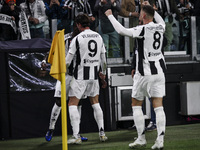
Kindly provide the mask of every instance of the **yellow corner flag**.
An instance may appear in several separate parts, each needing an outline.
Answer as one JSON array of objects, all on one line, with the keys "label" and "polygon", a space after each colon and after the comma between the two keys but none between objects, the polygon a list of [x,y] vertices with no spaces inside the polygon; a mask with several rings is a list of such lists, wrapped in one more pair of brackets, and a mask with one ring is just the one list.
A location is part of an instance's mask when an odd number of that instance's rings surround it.
[{"label": "yellow corner flag", "polygon": [[51,65],[50,75],[56,79],[61,81],[61,104],[62,110],[61,108],[62,122],[62,144],[63,150],[67,150],[68,149],[67,140],[67,122],[66,98],[66,89],[65,76],[66,70],[65,55],[65,51],[64,34],[64,30],[60,31],[57,31],[54,36],[51,47],[48,59],[48,61]]},{"label": "yellow corner flag", "polygon": [[64,73],[66,73],[66,69],[65,56],[65,51],[64,34],[64,30],[60,31],[57,31],[54,36],[51,46],[50,52],[49,54],[48,61],[51,65],[50,75],[56,79],[61,81],[61,75],[59,74]]}]

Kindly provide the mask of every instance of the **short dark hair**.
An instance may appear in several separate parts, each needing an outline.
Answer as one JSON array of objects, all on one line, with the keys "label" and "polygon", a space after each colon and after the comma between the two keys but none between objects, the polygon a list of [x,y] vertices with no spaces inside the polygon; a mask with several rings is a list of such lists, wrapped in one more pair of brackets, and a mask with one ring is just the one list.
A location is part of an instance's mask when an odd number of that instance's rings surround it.
[{"label": "short dark hair", "polygon": [[82,27],[86,28],[84,27],[89,27],[90,25],[90,21],[89,17],[85,14],[79,14],[76,18],[76,20],[75,20],[77,24],[81,24],[82,26]]},{"label": "short dark hair", "polygon": [[72,38],[73,38],[80,33],[79,29],[78,29],[75,21],[74,20],[73,27]]},{"label": "short dark hair", "polygon": [[142,9],[148,16],[153,18],[154,16],[155,11],[152,6],[148,5],[143,5]]}]

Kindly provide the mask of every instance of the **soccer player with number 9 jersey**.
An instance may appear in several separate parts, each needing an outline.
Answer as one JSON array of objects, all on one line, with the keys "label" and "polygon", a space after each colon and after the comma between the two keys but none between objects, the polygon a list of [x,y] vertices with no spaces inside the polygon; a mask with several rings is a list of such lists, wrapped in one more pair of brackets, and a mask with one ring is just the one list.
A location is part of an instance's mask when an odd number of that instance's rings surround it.
[{"label": "soccer player with number 9 jersey", "polygon": [[[71,82],[69,94],[69,114],[73,132],[73,137],[68,140],[68,144],[80,144],[81,142],[79,131],[80,118],[77,107],[80,99],[84,97],[89,97],[92,107],[94,111],[94,117],[97,123],[99,130],[99,137],[102,142],[106,141],[107,139],[104,132],[104,124],[103,113],[98,100],[99,92],[99,87],[98,76],[104,80],[106,73],[106,61],[105,52],[106,52],[103,41],[101,37],[98,33],[93,31],[89,29],[90,23],[89,17],[84,14],[81,14],[76,17],[76,24],[78,28],[81,33],[74,37],[70,45],[69,50],[67,54],[66,59],[67,70],[73,58],[74,67],[74,71],[73,78]],[[100,66],[101,66],[102,71],[99,76]]]}]

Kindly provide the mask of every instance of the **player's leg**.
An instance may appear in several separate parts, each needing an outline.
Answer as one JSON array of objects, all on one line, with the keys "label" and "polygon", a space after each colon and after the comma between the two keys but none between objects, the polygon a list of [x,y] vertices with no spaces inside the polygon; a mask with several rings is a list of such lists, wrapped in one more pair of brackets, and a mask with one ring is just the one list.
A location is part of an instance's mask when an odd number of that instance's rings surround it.
[{"label": "player's leg", "polygon": [[73,135],[68,141],[68,144],[80,144],[81,142],[81,138],[79,134],[80,128],[80,116],[78,111],[78,107],[79,99],[74,96],[75,97],[69,97],[69,104],[68,102],[69,108],[69,112],[70,122],[72,127]]},{"label": "player's leg", "polygon": [[51,140],[53,136],[53,134],[55,127],[56,122],[60,114],[61,106],[60,102],[61,100],[60,98],[56,98],[56,101],[52,109],[51,114],[49,126],[49,130],[47,132],[45,137],[46,141],[51,141]]},{"label": "player's leg", "polygon": [[[80,118],[80,122],[81,121],[81,117],[82,109],[82,100],[80,100],[78,104],[78,108],[77,106]],[[82,141],[88,141],[88,138],[86,137],[84,137],[80,135]]]},{"label": "player's leg", "polygon": [[135,74],[133,78],[134,82],[133,81],[132,94],[132,102],[133,118],[136,126],[138,137],[134,142],[129,144],[129,147],[133,148],[138,147],[142,147],[146,145],[145,130],[145,121],[143,113],[142,108],[143,101],[147,93],[146,89],[147,91],[148,83],[150,83],[145,80],[147,80],[146,77],[142,76],[138,74]]},{"label": "player's leg", "polygon": [[[56,86],[54,97],[55,97],[55,103],[52,109],[50,121],[50,124],[49,129],[53,129],[53,130],[55,129],[55,125],[60,114],[61,106],[61,85],[60,81],[57,81]],[[70,83],[72,79],[72,76],[68,75],[66,75],[66,99],[68,99],[68,95],[69,91]]]},{"label": "player's leg", "polygon": [[129,144],[129,147],[132,148],[141,147],[146,146],[145,129],[145,121],[142,109],[142,105],[143,101],[142,100],[138,100],[134,98],[132,98],[132,103],[133,117],[137,131],[138,137],[134,142]]},{"label": "player's leg", "polygon": [[61,108],[61,85],[60,81],[57,80],[55,88],[55,92],[54,95],[55,99],[55,103],[52,109],[50,119],[49,128],[45,136],[46,141],[51,141],[55,127],[56,122],[59,116]]},{"label": "player's leg", "polygon": [[[68,78],[67,80],[66,78],[66,99],[68,99],[68,96],[70,87],[70,83],[72,79],[72,76],[68,75],[67,74]],[[80,100],[78,104],[78,108],[77,106],[79,114],[81,120],[82,105],[81,100]],[[87,141],[89,139],[86,137],[81,136],[81,140],[83,141]]]},{"label": "player's leg", "polygon": [[78,110],[78,106],[80,99],[83,97],[84,93],[84,92],[87,86],[86,82],[84,80],[80,80],[78,81],[73,77],[72,81],[70,85],[69,96],[69,104],[68,102],[69,109],[69,113],[70,121],[72,128],[73,134],[72,139],[71,137],[68,141],[68,144],[80,144],[82,142],[79,134],[80,126],[80,116]]},{"label": "player's leg", "polygon": [[55,98],[56,100],[56,101],[52,109],[50,120],[49,128],[50,130],[54,130],[55,129],[55,125],[58,118],[60,114],[61,106],[61,98],[57,98],[59,97]]},{"label": "player's leg", "polygon": [[[61,85],[60,81],[57,81],[55,88],[55,91],[54,95],[55,99],[55,103],[52,109],[50,118],[49,129],[47,132],[45,137],[46,141],[51,141],[57,120],[60,114],[61,106]],[[66,77],[66,99],[68,99],[68,95],[69,91],[70,83],[72,79],[72,76],[71,76],[67,74]]]},{"label": "player's leg", "polygon": [[79,114],[79,115],[81,119],[82,109],[82,101],[80,100],[78,104],[78,108],[77,106]]},{"label": "player's leg", "polygon": [[152,149],[162,149],[164,146],[164,139],[166,124],[166,118],[165,113],[163,107],[163,96],[165,96],[165,78],[164,74],[159,74],[161,75],[155,75],[154,77],[154,81],[151,87],[151,98],[152,102],[155,112],[156,116],[157,134],[157,138],[154,145],[153,144]]},{"label": "player's leg", "polygon": [[152,98],[149,98],[150,104],[151,109],[150,107],[151,111],[151,118],[149,123],[146,128],[146,131],[152,131],[157,129],[156,122],[156,118],[155,113],[151,99]]},{"label": "player's leg", "polygon": [[104,129],[104,125],[103,112],[100,106],[99,101],[98,99],[99,95],[94,96],[96,97],[89,97],[92,107],[94,111],[94,117],[97,123],[99,129],[99,133],[100,141],[104,142],[105,141],[108,139],[105,135]]},{"label": "player's leg", "polygon": [[163,107],[163,103],[162,105],[163,98],[154,98],[156,97],[152,98],[152,101],[156,116],[157,132],[157,138],[155,143],[152,147],[152,149],[162,149],[164,146],[164,139],[166,124],[166,117]]}]

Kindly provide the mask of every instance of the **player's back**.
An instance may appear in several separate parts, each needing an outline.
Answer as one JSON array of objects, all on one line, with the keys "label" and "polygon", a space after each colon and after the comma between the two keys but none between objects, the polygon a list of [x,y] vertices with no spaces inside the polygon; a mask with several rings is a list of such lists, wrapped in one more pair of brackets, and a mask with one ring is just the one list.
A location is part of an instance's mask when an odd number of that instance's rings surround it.
[{"label": "player's back", "polygon": [[102,52],[103,41],[101,37],[98,33],[93,31],[89,29],[87,29],[80,33],[76,38],[77,51],[76,56],[76,63],[75,72],[76,79],[82,79],[86,80],[93,79],[97,79],[97,73],[99,69],[100,61],[100,55]]},{"label": "player's back", "polygon": [[140,37],[144,37],[138,39],[138,49],[139,55],[138,59],[139,63],[138,68],[141,74],[143,75],[147,75],[158,74],[163,73],[163,71],[165,63],[164,57],[161,50],[162,50],[162,46],[163,40],[164,29],[162,25],[151,22],[151,23],[141,26],[142,30]]}]

